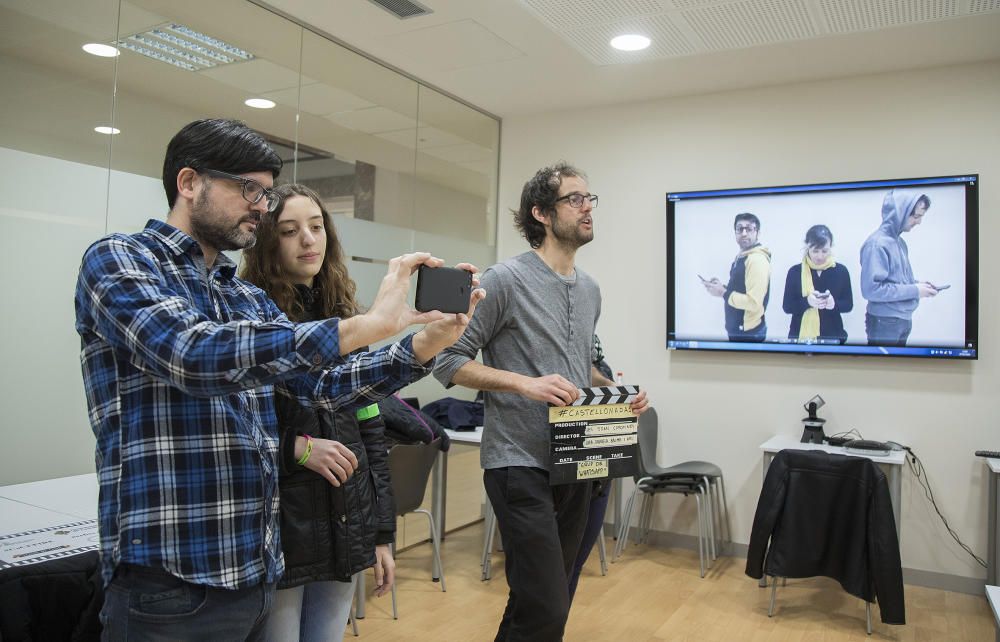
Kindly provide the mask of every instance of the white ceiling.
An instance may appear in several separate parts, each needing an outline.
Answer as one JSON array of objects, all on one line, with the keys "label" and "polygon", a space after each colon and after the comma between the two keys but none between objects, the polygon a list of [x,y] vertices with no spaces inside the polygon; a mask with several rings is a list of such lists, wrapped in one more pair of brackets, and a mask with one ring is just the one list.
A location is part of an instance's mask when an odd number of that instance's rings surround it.
[{"label": "white ceiling", "polygon": [[[433,14],[402,20],[366,0],[268,0],[260,2],[334,37],[421,80],[501,117],[530,113],[917,68],[1000,59],[1000,0],[420,0]],[[606,41],[623,31],[643,33],[654,39],[650,49],[627,54],[610,49]]]}]

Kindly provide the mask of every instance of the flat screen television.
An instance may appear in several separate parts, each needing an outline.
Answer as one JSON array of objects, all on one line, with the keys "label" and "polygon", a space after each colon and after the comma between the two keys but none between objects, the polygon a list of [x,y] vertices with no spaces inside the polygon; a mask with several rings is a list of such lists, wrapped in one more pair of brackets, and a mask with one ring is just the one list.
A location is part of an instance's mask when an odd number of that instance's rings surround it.
[{"label": "flat screen television", "polygon": [[876,355],[963,359],[978,359],[978,174],[966,175],[667,193],[667,348],[678,350],[743,351],[819,354]]}]

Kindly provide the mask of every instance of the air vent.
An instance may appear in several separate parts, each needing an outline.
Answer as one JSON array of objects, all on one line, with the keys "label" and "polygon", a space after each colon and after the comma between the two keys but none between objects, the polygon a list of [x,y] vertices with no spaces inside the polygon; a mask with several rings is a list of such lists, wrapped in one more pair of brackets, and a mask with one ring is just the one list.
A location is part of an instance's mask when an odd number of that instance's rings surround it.
[{"label": "air vent", "polygon": [[369,0],[369,1],[391,13],[401,19],[407,19],[433,13],[431,9],[411,0]]}]

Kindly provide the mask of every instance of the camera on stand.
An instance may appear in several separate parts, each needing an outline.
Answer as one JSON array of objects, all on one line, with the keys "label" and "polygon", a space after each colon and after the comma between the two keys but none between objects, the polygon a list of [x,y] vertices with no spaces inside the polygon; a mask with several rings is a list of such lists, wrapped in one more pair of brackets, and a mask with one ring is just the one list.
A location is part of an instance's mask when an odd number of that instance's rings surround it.
[{"label": "camera on stand", "polygon": [[818,417],[817,410],[826,404],[821,396],[817,395],[804,404],[804,409],[808,412],[808,416],[802,419],[804,429],[800,443],[809,443],[822,444],[825,437],[823,426],[826,420]]}]

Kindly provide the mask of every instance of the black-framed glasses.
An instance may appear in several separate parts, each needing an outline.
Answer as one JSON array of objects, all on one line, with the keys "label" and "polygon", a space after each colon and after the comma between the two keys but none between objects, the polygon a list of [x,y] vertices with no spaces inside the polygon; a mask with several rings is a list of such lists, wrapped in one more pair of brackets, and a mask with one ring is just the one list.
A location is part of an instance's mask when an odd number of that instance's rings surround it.
[{"label": "black-framed glasses", "polygon": [[236,181],[242,183],[242,195],[244,199],[252,204],[258,203],[262,198],[266,198],[267,213],[273,213],[277,208],[280,203],[280,197],[275,193],[273,189],[266,188],[261,184],[255,180],[241,176],[211,169],[205,169],[201,170],[195,170],[200,173]]},{"label": "black-framed glasses", "polygon": [[598,195],[592,194],[572,193],[555,199],[555,203],[565,200],[572,208],[577,209],[581,208],[583,205],[585,200],[589,200],[592,208],[596,208],[598,205]]},{"label": "black-framed glasses", "polygon": [[749,234],[757,231],[757,226],[750,224],[746,224],[742,225],[736,225],[734,228],[734,232],[737,234],[745,233]]}]

